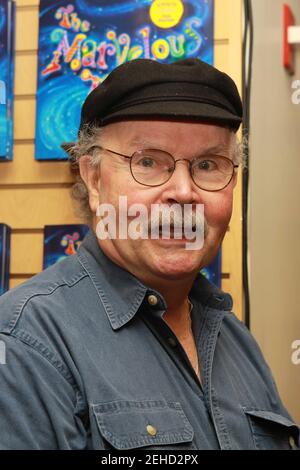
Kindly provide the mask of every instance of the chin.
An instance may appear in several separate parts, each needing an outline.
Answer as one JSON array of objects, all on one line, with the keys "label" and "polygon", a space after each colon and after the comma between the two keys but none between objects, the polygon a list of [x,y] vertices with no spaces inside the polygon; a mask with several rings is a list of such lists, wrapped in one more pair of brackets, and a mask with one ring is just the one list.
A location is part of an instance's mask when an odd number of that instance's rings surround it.
[{"label": "chin", "polygon": [[184,253],[173,252],[156,258],[153,263],[152,268],[153,271],[166,279],[175,280],[179,280],[188,277],[194,276],[199,271],[201,264],[201,256],[199,260],[199,252],[193,256],[191,256],[190,252],[185,250]]}]

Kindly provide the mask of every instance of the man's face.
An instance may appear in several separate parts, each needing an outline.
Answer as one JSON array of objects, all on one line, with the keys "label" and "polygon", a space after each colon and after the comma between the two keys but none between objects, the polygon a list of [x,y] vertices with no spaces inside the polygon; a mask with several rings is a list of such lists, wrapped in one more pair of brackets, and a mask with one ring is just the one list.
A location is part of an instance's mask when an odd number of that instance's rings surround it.
[{"label": "man's face", "polygon": [[[203,267],[209,264],[215,256],[226,231],[232,212],[233,189],[236,175],[226,188],[217,192],[208,192],[197,187],[190,175],[187,161],[179,161],[171,178],[161,186],[155,187],[144,186],[134,180],[130,172],[129,160],[105,151],[102,156],[95,190],[90,198],[90,203],[94,214],[99,204],[108,203],[114,206],[118,215],[120,196],[126,196],[128,207],[136,203],[145,205],[150,213],[151,205],[192,204],[194,209],[198,203],[203,205],[206,224],[206,232],[203,249],[189,250],[185,247],[188,240],[164,239],[144,239],[134,240],[128,237],[126,240],[114,239],[99,240],[101,248],[112,260],[137,276],[144,278],[182,279],[192,277]],[[164,150],[173,155],[175,159],[185,159],[192,160],[196,157],[215,154],[231,158],[235,135],[229,130],[219,126],[201,123],[154,121],[127,121],[106,125],[101,143],[103,147],[131,156],[135,151],[143,149],[155,149]],[[99,219],[94,216],[94,229]]]}]

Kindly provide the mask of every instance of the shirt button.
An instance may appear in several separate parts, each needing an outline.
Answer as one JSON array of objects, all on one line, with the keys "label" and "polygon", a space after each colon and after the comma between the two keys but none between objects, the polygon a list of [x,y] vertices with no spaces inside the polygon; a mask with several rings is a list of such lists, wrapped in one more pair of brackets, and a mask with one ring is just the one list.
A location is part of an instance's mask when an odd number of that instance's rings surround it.
[{"label": "shirt button", "polygon": [[167,339],[167,340],[170,346],[174,347],[177,346],[177,342],[174,338],[170,337]]},{"label": "shirt button", "polygon": [[149,435],[154,436],[157,434],[157,430],[154,426],[150,425],[147,425],[147,428],[146,428]]},{"label": "shirt button", "polygon": [[295,444],[295,440],[293,436],[290,436],[289,439],[289,444],[292,450],[293,449],[296,447]]},{"label": "shirt button", "polygon": [[148,303],[152,306],[153,306],[157,305],[158,301],[157,297],[154,295],[149,295],[147,301],[148,299]]}]

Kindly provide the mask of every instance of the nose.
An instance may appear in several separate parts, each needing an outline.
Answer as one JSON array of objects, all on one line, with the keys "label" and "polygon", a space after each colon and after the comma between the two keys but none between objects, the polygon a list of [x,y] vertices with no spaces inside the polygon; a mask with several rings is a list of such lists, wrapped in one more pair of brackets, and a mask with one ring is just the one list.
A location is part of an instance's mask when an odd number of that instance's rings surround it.
[{"label": "nose", "polygon": [[187,204],[195,202],[195,197],[196,199],[194,184],[190,174],[189,165],[189,160],[185,159],[179,159],[175,161],[175,168],[174,172],[172,176],[165,186],[164,196],[165,202],[174,202],[182,204]]}]

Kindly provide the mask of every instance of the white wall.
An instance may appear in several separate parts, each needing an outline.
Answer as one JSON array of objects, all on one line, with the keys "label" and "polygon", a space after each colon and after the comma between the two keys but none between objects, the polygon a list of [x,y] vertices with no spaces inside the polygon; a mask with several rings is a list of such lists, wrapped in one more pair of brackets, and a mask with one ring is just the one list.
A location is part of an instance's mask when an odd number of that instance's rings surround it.
[{"label": "white wall", "polygon": [[[300,340],[300,153],[300,105],[296,106],[292,104],[291,97],[292,93],[291,84],[296,79],[300,80],[300,48],[297,53],[297,64],[295,77],[290,77],[282,67],[283,8],[284,0],[253,0],[254,30],[254,52],[251,115],[251,135],[249,244],[251,312],[251,330],[258,341],[273,372],[281,395],[287,407],[296,420],[300,423],[300,366],[293,365],[291,358],[292,352],[291,345],[294,340]],[[300,0],[288,0],[298,23],[300,26]]]}]

